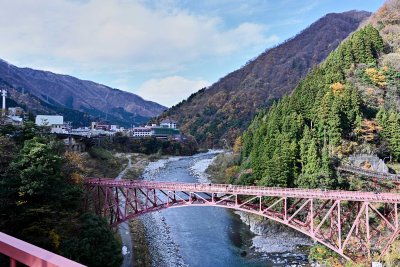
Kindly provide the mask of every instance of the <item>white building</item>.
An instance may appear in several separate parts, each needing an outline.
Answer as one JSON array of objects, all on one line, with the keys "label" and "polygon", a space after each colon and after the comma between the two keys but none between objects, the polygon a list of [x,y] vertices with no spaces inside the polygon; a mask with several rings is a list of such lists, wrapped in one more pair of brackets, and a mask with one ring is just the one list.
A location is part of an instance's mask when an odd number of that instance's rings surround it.
[{"label": "white building", "polygon": [[153,129],[150,127],[135,127],[132,129],[133,137],[144,137],[151,136],[155,133],[153,133]]},{"label": "white building", "polygon": [[8,108],[8,114],[12,116],[22,116],[24,112],[24,110],[20,107],[12,107]]},{"label": "white building", "polygon": [[177,128],[177,122],[173,120],[169,119],[163,119],[165,120],[161,121],[160,126],[166,128],[173,128],[173,129]]},{"label": "white building", "polygon": [[55,115],[37,115],[35,121],[36,125],[41,126],[46,126],[51,127],[51,132],[54,133],[64,133],[68,132],[66,131],[63,119],[63,116]]},{"label": "white building", "polygon": [[21,117],[17,116],[6,116],[0,119],[0,125],[4,124],[5,125],[10,125],[19,126],[23,125],[23,119]]}]

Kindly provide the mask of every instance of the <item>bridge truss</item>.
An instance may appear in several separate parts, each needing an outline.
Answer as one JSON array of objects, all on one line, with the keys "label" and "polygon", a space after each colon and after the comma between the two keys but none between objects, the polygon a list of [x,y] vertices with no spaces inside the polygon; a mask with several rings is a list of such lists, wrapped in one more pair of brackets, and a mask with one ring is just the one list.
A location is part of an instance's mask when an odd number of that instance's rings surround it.
[{"label": "bridge truss", "polygon": [[94,208],[97,213],[108,218],[112,227],[120,223],[143,214],[169,208],[199,206],[222,207],[247,212],[265,217],[288,226],[308,236],[336,252],[348,260],[370,259],[376,256],[382,256],[387,252],[390,246],[399,235],[399,212],[400,194],[392,193],[383,193],[344,191],[335,191],[244,186],[217,184],[135,181],[91,178],[84,181],[88,193],[87,204]]}]

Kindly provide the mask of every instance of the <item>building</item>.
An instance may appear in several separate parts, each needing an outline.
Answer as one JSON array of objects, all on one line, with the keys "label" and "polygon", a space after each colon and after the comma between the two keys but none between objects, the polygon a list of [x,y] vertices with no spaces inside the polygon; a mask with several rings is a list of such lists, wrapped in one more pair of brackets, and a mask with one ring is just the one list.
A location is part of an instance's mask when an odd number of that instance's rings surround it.
[{"label": "building", "polygon": [[35,121],[36,125],[41,126],[61,127],[64,125],[63,116],[55,115],[37,115]]},{"label": "building", "polygon": [[153,128],[151,127],[134,127],[132,130],[133,137],[145,137],[152,136],[153,134]]},{"label": "building", "polygon": [[12,107],[8,108],[8,114],[12,116],[22,116],[24,114],[24,110],[20,107]]},{"label": "building", "polygon": [[47,126],[51,128],[51,132],[54,133],[65,133],[67,132],[66,127],[63,120],[63,116],[55,115],[37,115],[35,120],[35,124],[39,126]]},{"label": "building", "polygon": [[76,135],[84,136],[87,137],[91,137],[92,134],[89,128],[87,127],[83,127],[85,128],[81,128],[71,129],[71,134]]},{"label": "building", "polygon": [[110,125],[107,124],[103,122],[92,122],[91,124],[91,128],[94,130],[100,130],[109,131],[110,129]]},{"label": "building", "polygon": [[132,136],[135,137],[151,137],[151,136],[164,139],[169,138],[172,136],[179,136],[180,134],[180,130],[172,127],[176,127],[176,122],[174,126],[173,123],[168,125],[167,127],[166,123],[162,126],[158,126],[154,124],[151,126],[140,127],[136,127],[132,128]]},{"label": "building", "polygon": [[152,127],[153,132],[153,136],[157,137],[158,138],[169,138],[170,136],[179,135],[180,135],[180,133],[179,129],[166,127]]},{"label": "building", "polygon": [[21,117],[17,116],[12,116],[8,115],[10,116],[5,116],[0,119],[0,125],[10,125],[19,126],[23,125],[23,119]]},{"label": "building", "polygon": [[177,128],[177,122],[173,120],[168,118],[169,119],[163,119],[165,120],[161,121],[160,126],[164,128],[168,128],[175,129]]},{"label": "building", "polygon": [[12,116],[11,115],[7,117],[11,120],[12,124],[12,125],[19,126],[23,125],[23,118],[22,118],[19,116],[14,116],[16,115]]}]

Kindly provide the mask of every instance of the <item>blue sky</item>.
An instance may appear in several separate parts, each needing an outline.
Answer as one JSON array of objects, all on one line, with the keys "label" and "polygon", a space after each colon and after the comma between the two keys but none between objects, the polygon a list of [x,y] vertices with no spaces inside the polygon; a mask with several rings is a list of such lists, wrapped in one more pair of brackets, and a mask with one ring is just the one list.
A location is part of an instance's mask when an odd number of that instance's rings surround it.
[{"label": "blue sky", "polygon": [[384,0],[284,0],[280,1],[264,0],[136,0],[15,0],[11,1],[3,0],[0,11],[0,58],[18,66],[47,70],[101,83],[116,88],[135,93],[145,98],[167,106],[172,106],[204,86],[210,85],[228,73],[239,68],[268,48],[276,45],[293,36],[327,13],[360,10],[375,11],[383,4]]}]

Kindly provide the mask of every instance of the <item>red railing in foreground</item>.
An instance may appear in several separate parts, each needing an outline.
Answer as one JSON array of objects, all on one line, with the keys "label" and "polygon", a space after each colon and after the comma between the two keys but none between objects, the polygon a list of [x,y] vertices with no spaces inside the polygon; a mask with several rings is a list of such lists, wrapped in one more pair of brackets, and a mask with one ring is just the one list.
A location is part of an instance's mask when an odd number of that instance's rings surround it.
[{"label": "red railing in foreground", "polygon": [[78,263],[53,253],[43,249],[21,240],[0,232],[0,254],[7,255],[10,259],[10,267],[15,267],[17,264],[17,262],[24,264],[28,266],[37,267],[84,267],[84,265]]}]

